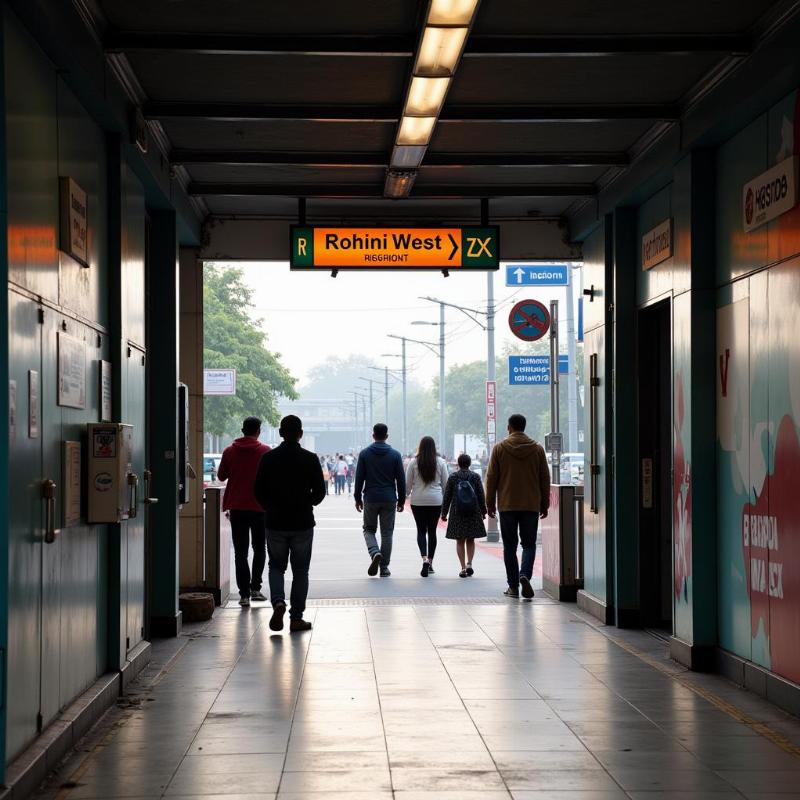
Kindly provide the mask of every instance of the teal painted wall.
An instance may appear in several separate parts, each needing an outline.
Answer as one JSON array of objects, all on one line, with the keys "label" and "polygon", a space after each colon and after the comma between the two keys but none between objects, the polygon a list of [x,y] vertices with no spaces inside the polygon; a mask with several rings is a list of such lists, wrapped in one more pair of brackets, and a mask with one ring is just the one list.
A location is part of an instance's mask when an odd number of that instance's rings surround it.
[{"label": "teal painted wall", "polygon": [[[8,593],[8,649],[4,763],[10,760],[36,737],[38,714],[44,725],[107,669],[122,666],[127,650],[142,639],[144,600],[144,535],[142,518],[125,533],[126,561],[117,571],[116,597],[109,596],[109,564],[114,550],[119,550],[119,530],[85,524],[85,506],[79,524],[63,529],[53,544],[44,543],[41,483],[46,477],[55,480],[59,528],[63,518],[63,441],[79,441],[86,448],[85,423],[100,420],[99,360],[121,361],[121,349],[111,341],[112,309],[124,307],[125,339],[137,351],[136,366],[125,369],[125,383],[115,381],[115,391],[125,399],[125,413],[140,424],[136,464],[141,475],[145,457],[144,374],[144,194],[138,181],[125,169],[124,205],[117,203],[123,223],[122,258],[112,258],[109,223],[108,156],[105,133],[95,124],[16,18],[4,6],[2,39],[5,101],[3,172],[7,175],[7,247],[3,247],[2,275],[8,270],[1,311],[9,301],[8,324],[0,357],[0,376],[5,377],[5,337],[10,339],[9,377],[17,382],[17,425],[10,439],[9,459],[15,466],[8,480],[8,530],[8,563],[2,562]],[[71,176],[88,193],[89,267],[83,267],[59,250],[59,176]],[[83,342],[86,374],[85,408],[75,409],[57,405],[57,341],[64,334]],[[40,436],[29,436],[28,423],[31,399],[28,383],[31,370],[39,375],[38,411]],[[112,267],[123,262],[125,267],[124,289],[112,297]],[[122,663],[109,658],[109,630],[121,640]],[[111,625],[110,607],[115,618],[120,593],[125,599],[123,627]],[[6,457],[0,448],[0,478],[4,477]],[[8,393],[4,390],[0,408],[5,411]],[[0,215],[6,214],[4,192]]]},{"label": "teal painted wall", "polygon": [[800,206],[748,234],[743,231],[741,185],[789,155],[799,154],[797,97],[794,92],[761,116],[719,150],[717,164],[719,204],[717,224],[718,259],[717,328],[715,387],[717,410],[717,500],[719,548],[719,639],[722,647],[800,683],[800,495],[797,490],[800,471],[800,344],[796,314],[800,305]]}]

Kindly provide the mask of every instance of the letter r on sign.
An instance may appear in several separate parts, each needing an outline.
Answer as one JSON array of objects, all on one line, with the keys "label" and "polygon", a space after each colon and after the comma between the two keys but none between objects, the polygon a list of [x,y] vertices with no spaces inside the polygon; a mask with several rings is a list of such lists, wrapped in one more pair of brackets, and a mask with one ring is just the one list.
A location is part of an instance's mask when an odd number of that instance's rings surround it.
[{"label": "letter r on sign", "polygon": [[307,240],[303,237],[298,237],[297,241],[298,251],[298,256],[306,256]]}]

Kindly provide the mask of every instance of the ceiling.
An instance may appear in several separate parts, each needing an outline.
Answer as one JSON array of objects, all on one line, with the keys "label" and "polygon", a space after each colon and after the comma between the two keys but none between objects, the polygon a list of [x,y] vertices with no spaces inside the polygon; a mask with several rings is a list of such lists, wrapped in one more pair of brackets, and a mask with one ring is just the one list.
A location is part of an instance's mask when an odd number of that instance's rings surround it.
[{"label": "ceiling", "polygon": [[702,95],[756,48],[759,38],[787,3],[768,0],[671,0],[665,3],[644,3],[639,0],[563,0],[557,3],[535,3],[528,0],[482,0],[438,122],[408,198],[385,199],[384,184],[428,0],[269,0],[94,0],[90,9],[112,67],[121,75],[183,183],[204,213],[222,216],[251,215],[295,219],[301,197],[309,219],[386,220],[402,217],[436,220],[475,218],[482,198],[489,198],[492,218],[568,217],[625,171]]}]

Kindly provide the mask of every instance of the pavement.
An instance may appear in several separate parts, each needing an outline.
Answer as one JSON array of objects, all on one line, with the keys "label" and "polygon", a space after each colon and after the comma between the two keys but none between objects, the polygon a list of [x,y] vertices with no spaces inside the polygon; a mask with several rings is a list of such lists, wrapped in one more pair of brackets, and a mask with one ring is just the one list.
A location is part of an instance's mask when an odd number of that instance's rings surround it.
[{"label": "pavement", "polygon": [[[467,579],[458,577],[460,569],[455,542],[445,538],[446,525],[440,525],[436,555],[434,559],[435,574],[425,578],[420,577],[421,561],[416,542],[416,529],[410,507],[396,516],[390,578],[369,578],[366,573],[370,562],[365,546],[361,525],[361,515],[356,512],[352,496],[331,493],[315,511],[316,525],[310,577],[309,602],[342,599],[380,600],[403,598],[420,598],[446,600],[502,597],[506,584],[501,544],[478,540],[473,564],[475,575]],[[541,554],[539,546],[535,564],[533,585],[535,590],[541,588]],[[231,574],[231,604],[236,605],[238,597],[234,574]],[[290,569],[287,573],[287,598],[290,585]],[[231,569],[233,573],[234,555],[231,549]]]}]

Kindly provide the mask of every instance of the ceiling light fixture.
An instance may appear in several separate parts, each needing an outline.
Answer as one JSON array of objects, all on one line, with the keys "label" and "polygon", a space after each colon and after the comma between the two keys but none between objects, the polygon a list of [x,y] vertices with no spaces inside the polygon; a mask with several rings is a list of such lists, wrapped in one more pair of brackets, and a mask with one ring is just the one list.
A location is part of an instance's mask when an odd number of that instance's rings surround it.
[{"label": "ceiling light fixture", "polygon": [[385,196],[394,198],[408,196],[416,176],[416,170],[421,164],[451,84],[451,79],[462,55],[468,33],[473,23],[480,0],[430,0],[410,81],[384,187]]}]

